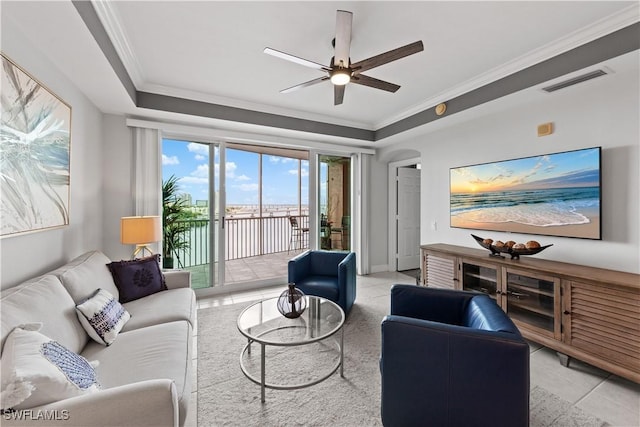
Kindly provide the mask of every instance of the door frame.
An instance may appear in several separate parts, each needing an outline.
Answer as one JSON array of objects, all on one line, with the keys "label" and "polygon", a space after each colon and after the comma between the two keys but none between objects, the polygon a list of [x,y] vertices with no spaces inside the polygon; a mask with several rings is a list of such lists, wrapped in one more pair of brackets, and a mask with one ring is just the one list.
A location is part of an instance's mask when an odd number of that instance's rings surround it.
[{"label": "door frame", "polygon": [[[407,159],[388,163],[388,227],[388,271],[397,271],[397,262],[396,257],[398,245],[398,237],[396,225],[397,221],[398,196],[397,191],[397,172],[398,168],[409,166],[417,164],[421,164],[421,157],[415,157]],[[421,173],[421,185],[423,180]]]}]

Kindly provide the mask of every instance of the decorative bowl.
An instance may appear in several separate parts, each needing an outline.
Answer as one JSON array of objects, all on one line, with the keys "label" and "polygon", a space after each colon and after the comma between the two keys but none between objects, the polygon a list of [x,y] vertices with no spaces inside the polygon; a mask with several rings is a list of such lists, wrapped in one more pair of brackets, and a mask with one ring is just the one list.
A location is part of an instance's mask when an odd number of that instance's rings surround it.
[{"label": "decorative bowl", "polygon": [[515,249],[508,247],[497,247],[491,244],[488,244],[483,241],[486,240],[476,235],[470,234],[478,243],[482,247],[491,251],[490,257],[491,256],[504,258],[505,257],[499,254],[506,253],[510,255],[512,259],[519,259],[520,255],[534,255],[551,246],[553,246],[553,244],[537,247],[539,248],[523,249]]}]

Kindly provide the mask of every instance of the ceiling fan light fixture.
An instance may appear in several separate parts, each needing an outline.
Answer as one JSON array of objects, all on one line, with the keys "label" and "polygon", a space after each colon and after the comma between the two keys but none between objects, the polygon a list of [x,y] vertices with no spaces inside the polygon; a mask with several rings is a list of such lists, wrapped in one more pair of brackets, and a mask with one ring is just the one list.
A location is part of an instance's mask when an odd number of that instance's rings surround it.
[{"label": "ceiling fan light fixture", "polygon": [[337,68],[339,69],[334,69],[331,73],[330,81],[335,85],[339,85],[341,86],[346,84],[350,82],[351,78],[351,73],[349,69],[343,68]]}]

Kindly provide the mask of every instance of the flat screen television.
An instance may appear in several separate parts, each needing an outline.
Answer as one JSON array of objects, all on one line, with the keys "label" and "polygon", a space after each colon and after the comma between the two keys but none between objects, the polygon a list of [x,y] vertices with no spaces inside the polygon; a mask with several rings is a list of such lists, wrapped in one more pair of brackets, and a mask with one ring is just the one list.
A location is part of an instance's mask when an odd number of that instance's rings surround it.
[{"label": "flat screen television", "polygon": [[450,227],[458,228],[592,239],[601,239],[601,146],[577,150],[454,168],[450,168]]}]

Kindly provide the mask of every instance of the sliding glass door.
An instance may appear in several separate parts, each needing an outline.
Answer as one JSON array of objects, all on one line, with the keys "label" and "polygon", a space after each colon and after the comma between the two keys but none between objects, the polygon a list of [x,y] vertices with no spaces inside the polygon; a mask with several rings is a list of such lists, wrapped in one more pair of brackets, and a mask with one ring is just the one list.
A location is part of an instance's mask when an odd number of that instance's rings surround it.
[{"label": "sliding glass door", "polygon": [[235,143],[225,143],[226,163],[226,190],[225,231],[226,250],[225,273],[225,285],[239,285],[251,282],[258,285],[265,284],[286,283],[287,264],[290,258],[309,248],[308,201],[308,151]]},{"label": "sliding glass door", "polygon": [[220,261],[224,259],[224,245],[219,243],[222,237],[222,217],[224,198],[220,196],[221,191],[219,167],[223,153],[218,144],[164,138],[162,142],[163,208],[163,269],[184,269],[191,272],[193,289],[211,288],[224,281],[224,270]]},{"label": "sliding glass door", "polygon": [[286,282],[288,259],[310,247],[309,224],[309,164],[307,151],[244,144],[203,142],[164,138],[163,143],[164,246],[163,257],[164,268],[177,268],[189,270],[192,275],[192,287],[196,289],[219,288],[223,286],[244,287],[251,282],[256,286]]}]

